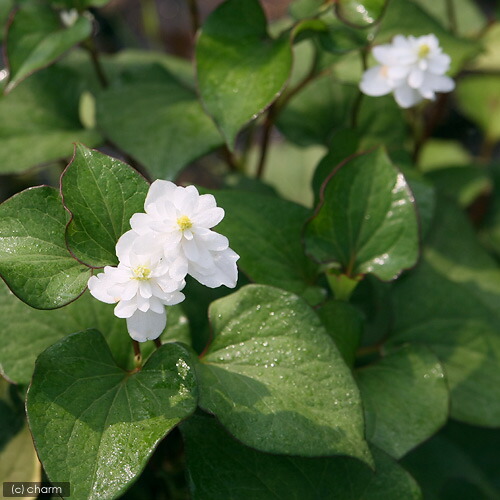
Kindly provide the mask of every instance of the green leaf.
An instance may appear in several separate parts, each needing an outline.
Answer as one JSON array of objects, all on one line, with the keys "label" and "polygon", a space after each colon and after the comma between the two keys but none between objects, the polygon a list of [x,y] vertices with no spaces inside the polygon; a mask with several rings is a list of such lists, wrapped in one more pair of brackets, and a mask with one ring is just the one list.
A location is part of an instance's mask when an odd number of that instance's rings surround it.
[{"label": "green leaf", "polygon": [[6,96],[0,96],[0,115],[9,117],[9,120],[0,120],[0,148],[2,152],[2,161],[0,165],[0,174],[15,173],[21,172],[31,167],[70,157],[73,151],[72,142],[80,141],[90,146],[98,145],[101,141],[100,135],[94,129],[84,130],[79,118],[79,107],[80,97],[85,85],[75,72],[69,69],[56,66],[52,66],[32,76]]},{"label": "green leaf", "polygon": [[358,390],[350,372],[333,343],[324,330],[317,316],[299,297],[275,288],[259,285],[250,285],[229,296],[212,303],[209,313],[214,334],[214,338],[196,367],[200,389],[200,406],[218,417],[221,422],[238,440],[261,451],[306,456],[316,456],[334,454],[350,455],[371,464],[371,457],[366,443],[363,438],[363,419]]},{"label": "green leaf", "polygon": [[388,2],[388,0],[338,0],[335,4],[336,14],[346,23],[359,27],[366,27],[371,25],[378,21],[385,9]]},{"label": "green leaf", "polygon": [[252,281],[278,287],[301,295],[314,287],[317,275],[317,266],[305,256],[300,241],[303,224],[310,215],[310,211],[300,205],[272,196],[234,190],[214,192],[218,205],[225,209],[225,219],[217,226],[217,230],[229,238],[231,246],[240,256],[238,266]]},{"label": "green leaf", "polygon": [[357,152],[360,138],[358,133],[353,129],[346,128],[338,131],[332,138],[329,150],[325,156],[321,160],[316,167],[312,181],[312,186],[314,193],[314,204],[317,205],[320,200],[320,193],[323,184],[335,167],[352,155]]},{"label": "green leaf", "polygon": [[472,75],[464,78],[459,81],[456,92],[458,101],[458,105],[463,114],[470,119],[480,127],[489,141],[495,141],[500,140],[500,77],[495,75]]},{"label": "green leaf", "polygon": [[271,39],[266,32],[266,18],[258,0],[227,0],[210,15],[204,24],[197,42],[196,51],[197,76],[201,98],[206,109],[221,130],[230,148],[232,148],[237,134],[244,125],[256,117],[280,95],[290,75],[292,62],[291,44],[288,35],[277,39]]},{"label": "green leaf", "polygon": [[[419,447],[404,458],[402,463],[417,480],[423,491],[425,498],[431,500],[479,500],[498,500],[500,493],[500,488],[496,488],[488,479],[469,454],[463,449],[447,437],[446,433],[441,433]],[[492,464],[495,468],[498,448],[495,448]],[[485,450],[485,446],[481,446],[479,453]],[[495,474],[498,478],[498,471],[496,467]]]},{"label": "green leaf", "polygon": [[[478,34],[486,25],[486,19],[479,5],[473,0],[451,0],[451,2],[440,0],[441,1],[429,0],[416,0],[416,3],[420,5],[426,11],[440,22],[444,27],[448,28],[452,31],[456,30],[461,36],[473,36]],[[452,7],[455,19],[453,20],[450,14],[450,3]]]},{"label": "green leaf", "polygon": [[34,72],[47,66],[55,61],[73,46],[89,37],[92,31],[92,22],[85,16],[79,16],[71,27],[64,27],[56,12],[47,6],[29,3],[25,3],[17,10],[8,30],[6,40],[6,53],[10,76],[6,91],[10,91],[22,80]]},{"label": "green leaf", "polygon": [[364,323],[363,316],[358,309],[347,302],[335,300],[330,300],[315,309],[322,322],[327,332],[334,341],[342,356],[347,365],[352,367],[355,359],[355,354],[360,342],[363,331]]},{"label": "green leaf", "polygon": [[340,129],[348,125],[352,105],[357,91],[353,86],[339,84],[330,73],[316,79],[293,97],[279,115],[277,125],[281,132],[290,140],[298,145],[305,146],[316,144],[328,145],[333,134]]},{"label": "green leaf", "polygon": [[378,363],[358,370],[357,381],[361,392],[365,414],[367,439],[398,460],[410,450],[431,436],[447,422],[449,405],[449,394],[442,367],[437,358],[431,351],[423,347],[407,346],[381,359]]},{"label": "green leaf", "polygon": [[[117,364],[124,369],[134,368],[133,352],[125,321],[113,315],[113,305],[101,303],[87,292],[76,301],[63,308],[49,311],[42,311],[29,307],[12,294],[4,283],[0,283],[0,315],[5,323],[0,332],[0,374],[16,384],[29,384],[37,356],[48,347],[68,334],[91,328],[97,329],[103,333],[112,351]],[[191,344],[187,319],[179,306],[168,307],[168,320],[166,328],[161,337],[162,341],[178,341]],[[146,343],[141,345],[143,357],[145,360],[153,349],[153,343]]]},{"label": "green leaf", "polygon": [[368,467],[355,459],[343,457],[315,458],[303,458],[263,453],[245,446],[233,439],[212,418],[196,416],[181,424],[181,429],[186,442],[188,468],[192,492],[194,500],[246,499],[259,500],[277,499],[282,500],[329,499],[356,500],[415,500],[421,498],[419,487],[412,477],[391,458],[374,448],[373,453],[375,460],[376,472],[371,471]]},{"label": "green leaf", "polygon": [[481,36],[482,49],[481,53],[471,62],[470,67],[474,70],[494,72],[500,70],[500,22],[498,21],[499,17],[497,17],[497,21],[490,24],[486,32]]},{"label": "green leaf", "polygon": [[59,192],[51,187],[41,186],[28,189],[14,196],[0,205],[0,274],[14,293],[25,302],[34,307],[42,309],[51,309],[63,306],[75,299],[84,291],[91,271],[73,258],[66,247],[64,233],[67,221],[67,216]]},{"label": "green leaf", "polygon": [[196,406],[196,387],[188,352],[178,344],[166,344],[157,350],[138,373],[125,372],[117,366],[102,335],[93,329],[66,337],[46,350],[39,356],[27,398],[27,409],[30,426],[38,453],[48,477],[52,482],[67,481],[71,482],[71,498],[90,500],[115,498],[126,489],[142,470],[160,440],[177,424],[192,413]]},{"label": "green leaf", "polygon": [[323,192],[322,201],[314,216],[306,226],[305,235],[306,251],[320,262],[338,263],[346,274],[352,277],[362,274],[371,273],[384,280],[394,279],[401,271],[414,265],[418,255],[418,230],[413,198],[404,177],[392,164],[382,149],[355,157],[335,169]]},{"label": "green leaf", "polygon": [[223,139],[213,123],[203,110],[194,91],[158,65],[148,79],[143,75],[136,77],[119,86],[112,87],[100,94],[97,100],[97,122],[104,135],[145,166],[154,178],[173,179],[184,166],[201,156],[222,145]]},{"label": "green leaf", "polygon": [[419,5],[412,0],[390,0],[388,4],[380,25],[380,30],[376,39],[376,43],[384,43],[391,40],[393,36],[399,34],[406,35],[421,36],[433,33],[438,38],[444,53],[448,54],[451,58],[450,74],[454,75],[462,68],[465,63],[479,52],[481,48],[480,44],[476,41],[455,36],[448,31],[434,18],[430,15]]},{"label": "green leaf", "polygon": [[483,194],[491,192],[492,188],[492,182],[484,170],[473,166],[467,167],[458,167],[442,168],[429,172],[426,176],[436,187],[439,191],[456,200],[461,207],[466,207],[472,204],[477,198]]},{"label": "green leaf", "polygon": [[436,209],[434,225],[431,232],[420,265],[404,279],[395,283],[393,296],[394,310],[392,344],[410,343],[427,345],[438,356],[445,370],[451,394],[451,417],[475,425],[500,426],[500,315],[498,307],[500,300],[500,269],[490,256],[479,246],[473,230],[464,215],[453,205],[441,200]]},{"label": "green leaf", "polygon": [[73,159],[61,177],[61,188],[64,204],[73,217],[68,226],[66,235],[69,248],[75,257],[87,265],[93,267],[113,266],[119,264],[115,252],[115,246],[120,236],[130,229],[129,221],[132,215],[143,210],[144,202],[149,186],[148,182],[136,171],[125,163],[79,144],[75,148],[75,153]]}]

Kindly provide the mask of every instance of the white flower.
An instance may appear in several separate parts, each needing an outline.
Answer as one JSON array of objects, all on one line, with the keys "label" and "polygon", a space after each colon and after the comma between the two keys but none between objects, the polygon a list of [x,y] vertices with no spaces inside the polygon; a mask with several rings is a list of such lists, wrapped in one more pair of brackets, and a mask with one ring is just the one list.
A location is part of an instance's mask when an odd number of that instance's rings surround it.
[{"label": "white flower", "polygon": [[424,99],[435,99],[435,92],[448,92],[454,89],[455,85],[453,80],[444,74],[449,70],[451,60],[449,56],[443,53],[436,35],[430,34],[416,38],[412,36],[406,37],[399,35],[395,36],[391,44],[382,45],[374,47],[372,51],[375,59],[381,64],[367,70],[362,77],[360,88],[363,93],[373,96],[381,96],[392,92],[398,104],[403,108],[410,108]]},{"label": "white flower", "polygon": [[69,10],[63,10],[59,13],[61,21],[66,28],[69,28],[73,26],[76,22],[79,16],[79,15],[78,11],[74,8],[73,8]]},{"label": "white flower", "polygon": [[114,312],[117,317],[127,319],[127,325],[129,333],[133,339],[142,342],[157,338],[162,332],[166,325],[166,316],[165,305],[174,305],[184,300],[184,296],[180,291],[185,285],[184,280],[174,280],[170,275],[167,262],[153,254],[139,254],[133,251],[132,247],[138,235],[132,231],[128,231],[119,240],[116,247],[116,252],[120,262],[117,267],[105,267],[104,272],[90,278],[88,285],[91,294],[100,301],[107,303],[117,303]]},{"label": "white flower", "polygon": [[134,245],[134,250],[138,252],[155,251],[169,264],[170,272],[173,278],[179,280],[189,274],[203,284],[213,288],[223,285],[232,288],[236,286],[237,276],[236,262],[239,257],[229,246],[228,238],[211,230],[215,226],[224,218],[224,210],[216,205],[215,198],[210,194],[200,195],[194,186],[180,187],[168,181],[156,180],[151,186],[145,201],[145,213],[134,214],[130,221],[132,229],[140,236]]}]

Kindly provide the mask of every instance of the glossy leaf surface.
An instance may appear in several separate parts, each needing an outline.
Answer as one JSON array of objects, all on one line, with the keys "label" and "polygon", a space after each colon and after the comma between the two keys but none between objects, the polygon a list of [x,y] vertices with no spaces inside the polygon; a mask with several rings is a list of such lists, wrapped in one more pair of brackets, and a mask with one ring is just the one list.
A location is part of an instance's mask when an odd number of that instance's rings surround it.
[{"label": "glossy leaf surface", "polygon": [[134,213],[143,211],[145,198],[149,187],[148,182],[136,171],[124,163],[111,157],[78,144],[72,161],[61,177],[61,189],[65,207],[72,213],[72,218],[67,228],[66,236],[69,248],[79,260],[92,267],[102,267],[106,265],[117,265],[118,261],[115,251],[115,246],[120,236],[130,229],[129,220]]},{"label": "glossy leaf surface", "polygon": [[246,445],[268,452],[307,456],[317,456],[333,454],[351,455],[371,464],[371,458],[363,436],[363,420],[359,393],[350,372],[334,344],[324,330],[314,312],[298,297],[282,290],[261,285],[250,285],[229,296],[212,303],[209,313],[214,334],[214,339],[196,366],[200,387],[200,406],[215,415],[234,436]]},{"label": "glossy leaf surface", "polygon": [[[279,96],[291,72],[292,56],[289,37],[285,36],[278,39],[271,39],[267,33],[265,14],[258,0],[228,0],[216,9],[209,17],[204,24],[197,42],[196,51],[197,76],[201,98],[206,109],[222,132],[230,148],[234,146],[236,136],[242,127],[257,116]],[[241,24],[241,19],[245,19],[245,23]]]},{"label": "glossy leaf surface", "polygon": [[377,363],[359,370],[357,374],[357,381],[362,395],[366,421],[367,439],[397,459],[434,434],[448,419],[449,397],[448,390],[443,369],[436,356],[424,347],[405,347],[383,358]]},{"label": "glossy leaf surface", "polygon": [[84,291],[91,271],[74,259],[66,247],[64,233],[67,221],[67,213],[63,207],[60,195],[56,189],[45,186],[28,189],[14,196],[0,205],[0,274],[16,295],[31,306],[42,309],[51,309],[63,306],[75,299]]},{"label": "glossy leaf surface", "polygon": [[71,481],[71,498],[88,500],[115,498],[126,489],[141,471],[158,443],[177,423],[191,414],[196,406],[195,382],[187,351],[178,344],[166,344],[156,351],[140,371],[134,374],[124,371],[117,366],[102,335],[93,329],[63,338],[39,356],[27,398],[28,417],[37,450],[51,481]]},{"label": "glossy leaf surface", "polygon": [[418,253],[418,230],[413,198],[404,177],[392,164],[383,150],[379,150],[355,157],[336,168],[324,187],[321,203],[314,216],[306,227],[305,238],[307,252],[320,262],[339,264],[344,273],[350,276],[371,273],[383,280],[394,279],[402,270],[415,264]]}]

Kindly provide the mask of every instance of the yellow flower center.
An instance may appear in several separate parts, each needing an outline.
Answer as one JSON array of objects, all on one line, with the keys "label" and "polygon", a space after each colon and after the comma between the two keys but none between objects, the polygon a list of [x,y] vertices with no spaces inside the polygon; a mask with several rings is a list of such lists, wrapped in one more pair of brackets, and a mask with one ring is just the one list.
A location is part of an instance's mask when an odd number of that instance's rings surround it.
[{"label": "yellow flower center", "polygon": [[181,230],[183,231],[189,229],[193,226],[193,224],[189,217],[185,215],[183,215],[177,219],[177,223]]},{"label": "yellow flower center", "polygon": [[141,281],[150,279],[150,277],[151,269],[145,266],[140,265],[133,269],[133,274],[135,275],[131,278],[133,279]]},{"label": "yellow flower center", "polygon": [[430,47],[426,44],[422,44],[419,48],[418,53],[418,57],[420,58],[424,58],[428,55],[430,51]]}]

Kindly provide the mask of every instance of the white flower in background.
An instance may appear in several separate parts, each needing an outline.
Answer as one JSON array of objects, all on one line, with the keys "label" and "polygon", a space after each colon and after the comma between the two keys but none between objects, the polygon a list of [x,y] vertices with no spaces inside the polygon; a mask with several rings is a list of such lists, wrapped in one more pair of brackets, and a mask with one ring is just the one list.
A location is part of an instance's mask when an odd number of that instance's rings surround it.
[{"label": "white flower in background", "polygon": [[381,96],[392,92],[399,106],[403,108],[409,108],[425,99],[434,100],[436,92],[451,92],[455,86],[454,81],[444,74],[449,70],[451,60],[449,56],[443,53],[436,35],[431,34],[419,37],[396,35],[391,43],[374,47],[372,52],[379,65],[369,69],[364,73],[360,86],[362,92],[371,96]]},{"label": "white flower in background", "polygon": [[73,26],[76,22],[79,16],[77,9],[73,8],[69,10],[63,10],[59,13],[61,21],[66,28],[69,28]]},{"label": "white flower in background", "polygon": [[116,248],[116,252],[119,259],[119,265],[115,267],[106,266],[104,272],[90,278],[88,285],[91,294],[100,301],[107,303],[117,303],[114,312],[117,317],[127,319],[127,325],[129,333],[133,339],[142,342],[155,339],[163,332],[167,322],[165,306],[179,304],[185,297],[180,291],[185,285],[184,280],[175,280],[171,278],[167,263],[153,254],[139,254],[133,251],[132,247],[137,235],[130,230],[119,239]]},{"label": "white flower in background", "polygon": [[195,186],[181,187],[168,181],[158,180],[151,185],[145,203],[145,213],[134,214],[130,221],[132,229],[139,235],[134,245],[134,250],[138,252],[155,251],[169,263],[170,273],[174,279],[180,280],[189,274],[206,286],[213,288],[223,285],[232,288],[236,286],[237,276],[236,262],[239,257],[229,246],[228,238],[211,230],[224,218],[224,210],[216,205],[215,197],[210,194],[200,195]]}]

